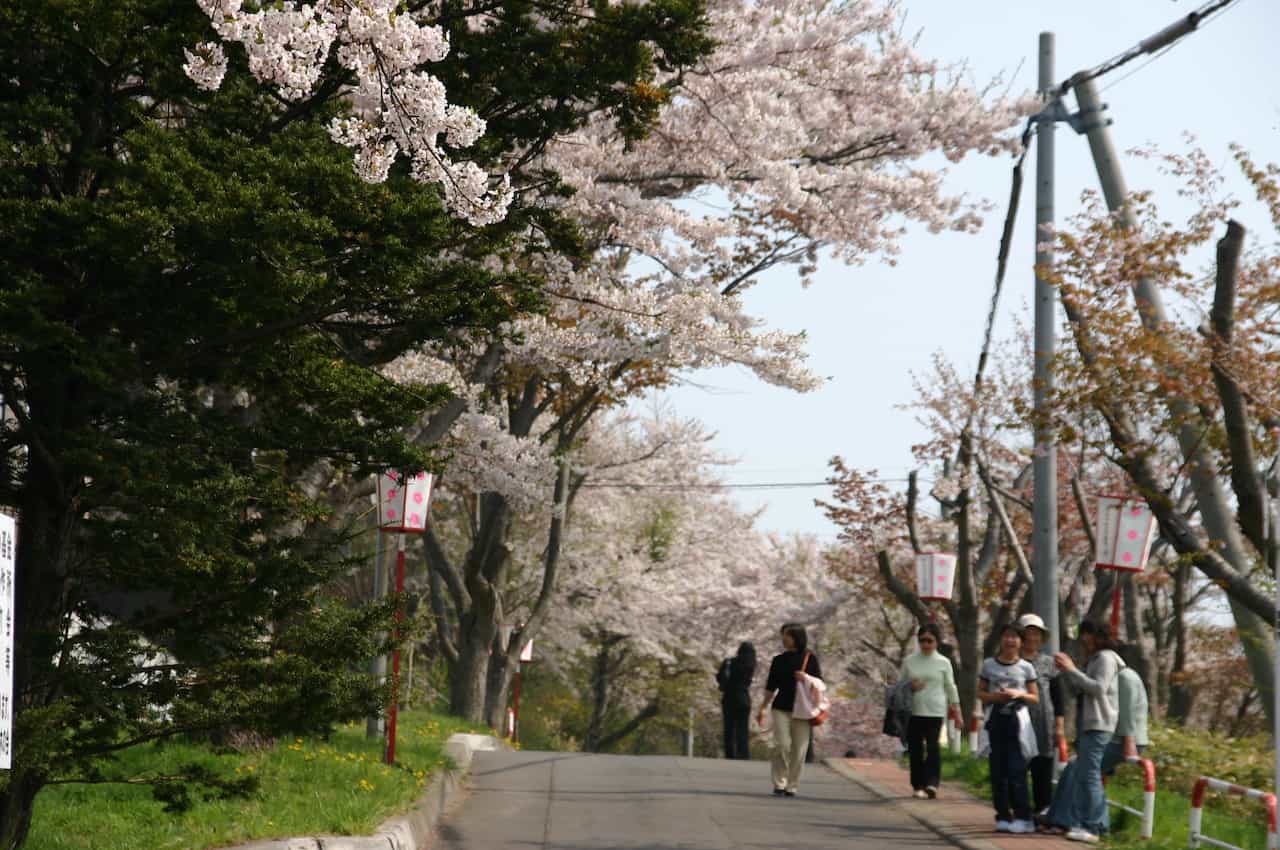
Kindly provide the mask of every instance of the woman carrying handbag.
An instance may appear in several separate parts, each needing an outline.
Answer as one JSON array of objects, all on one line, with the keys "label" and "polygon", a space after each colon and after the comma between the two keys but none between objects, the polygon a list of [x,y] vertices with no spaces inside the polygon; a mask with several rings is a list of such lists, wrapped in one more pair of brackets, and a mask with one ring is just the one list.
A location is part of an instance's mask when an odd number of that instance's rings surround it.
[{"label": "woman carrying handbag", "polygon": [[795,797],[798,789],[806,754],[810,743],[814,718],[795,716],[798,684],[810,677],[821,681],[822,676],[818,658],[808,651],[807,633],[802,625],[789,624],[782,629],[783,652],[772,659],[766,685],[766,697],[758,713],[758,723],[764,728],[767,715],[771,714],[775,747],[772,758],[773,793],[778,796]]}]

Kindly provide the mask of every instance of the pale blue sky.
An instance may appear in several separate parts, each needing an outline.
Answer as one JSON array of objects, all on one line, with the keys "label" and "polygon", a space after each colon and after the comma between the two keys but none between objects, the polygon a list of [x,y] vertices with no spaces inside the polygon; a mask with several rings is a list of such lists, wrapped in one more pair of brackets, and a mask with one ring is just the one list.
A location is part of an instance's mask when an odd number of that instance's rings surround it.
[{"label": "pale blue sky", "polygon": [[[782,329],[809,333],[812,368],[832,380],[818,392],[802,395],[767,386],[741,369],[710,370],[689,376],[694,383],[666,393],[681,414],[697,416],[717,432],[716,447],[741,458],[731,482],[790,482],[823,480],[828,457],[839,453],[856,466],[904,476],[911,462],[910,447],[924,435],[909,413],[894,408],[912,398],[910,372],[927,370],[933,352],[941,350],[970,373],[976,358],[994,273],[994,264],[1011,160],[971,159],[951,168],[951,189],[994,200],[999,206],[979,235],[910,233],[896,268],[873,262],[857,269],[825,261],[812,288],[803,291],[791,274],[777,274],[747,295],[751,309]],[[1211,154],[1225,162],[1229,142],[1240,142],[1260,160],[1280,161],[1280,94],[1276,41],[1280,34],[1280,4],[1272,0],[1242,0],[1145,68],[1141,59],[1100,82],[1112,118],[1115,143],[1121,150],[1151,142],[1178,148],[1183,131],[1191,131]],[[967,62],[976,81],[1003,74],[1016,92],[1035,89],[1037,39],[1041,30],[1057,33],[1057,78],[1101,62],[1198,7],[1199,0],[903,0],[909,31],[921,30],[920,51],[942,60]],[[761,525],[770,530],[814,532],[827,538],[835,533],[812,503],[825,489],[735,491],[744,507],[767,506]],[[999,325],[1007,331],[1027,309],[1032,288],[1033,208],[1033,158],[1030,162]],[[1080,192],[1097,185],[1085,140],[1061,125],[1057,135],[1057,212],[1059,222],[1078,209]],[[1165,199],[1177,188],[1148,164],[1125,157],[1123,164],[1131,190],[1149,189]]]}]

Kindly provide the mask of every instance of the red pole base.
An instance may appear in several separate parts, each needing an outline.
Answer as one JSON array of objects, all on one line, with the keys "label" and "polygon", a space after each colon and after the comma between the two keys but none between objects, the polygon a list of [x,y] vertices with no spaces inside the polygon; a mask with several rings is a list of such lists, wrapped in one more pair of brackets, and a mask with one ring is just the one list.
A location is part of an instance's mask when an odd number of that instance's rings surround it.
[{"label": "red pole base", "polygon": [[1118,640],[1119,638],[1122,591],[1120,584],[1120,578],[1117,574],[1116,581],[1116,586],[1113,593],[1111,620],[1111,636],[1113,640]]}]

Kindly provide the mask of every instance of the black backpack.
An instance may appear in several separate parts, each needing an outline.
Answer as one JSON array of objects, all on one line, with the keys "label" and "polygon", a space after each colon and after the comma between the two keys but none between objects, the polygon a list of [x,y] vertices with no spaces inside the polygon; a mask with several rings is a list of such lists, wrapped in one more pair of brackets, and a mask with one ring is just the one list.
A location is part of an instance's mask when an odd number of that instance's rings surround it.
[{"label": "black backpack", "polygon": [[731,679],[731,670],[732,658],[725,658],[722,662],[716,674],[716,680],[721,691],[725,692],[729,687]]}]

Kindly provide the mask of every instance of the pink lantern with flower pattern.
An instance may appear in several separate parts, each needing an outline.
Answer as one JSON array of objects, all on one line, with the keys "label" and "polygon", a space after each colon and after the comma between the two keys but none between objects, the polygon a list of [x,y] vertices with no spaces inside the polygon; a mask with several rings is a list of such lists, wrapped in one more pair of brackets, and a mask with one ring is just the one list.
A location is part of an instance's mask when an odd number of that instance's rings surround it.
[{"label": "pink lantern with flower pattern", "polygon": [[430,473],[423,472],[410,476],[405,476],[395,471],[386,471],[378,477],[379,528],[384,532],[423,533],[427,530],[428,511],[432,494],[434,478]]},{"label": "pink lantern with flower pattern", "polygon": [[922,601],[949,601],[952,597],[956,559],[955,555],[933,552],[927,552],[916,555],[917,592]]},{"label": "pink lantern with flower pattern", "polygon": [[1097,496],[1096,534],[1097,546],[1096,568],[1139,573],[1144,571],[1154,539],[1155,519],[1145,501],[1129,497],[1113,496]]}]

